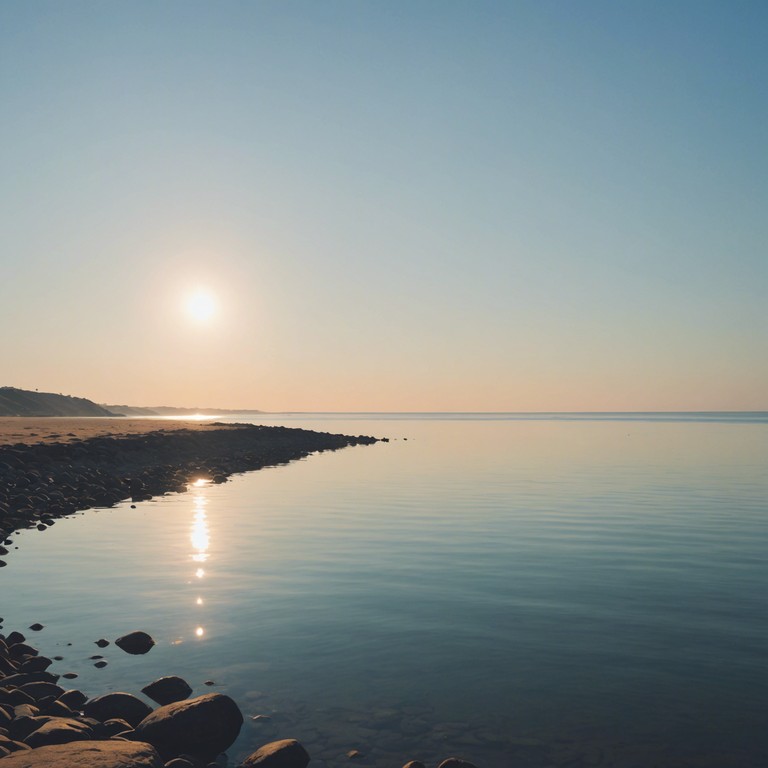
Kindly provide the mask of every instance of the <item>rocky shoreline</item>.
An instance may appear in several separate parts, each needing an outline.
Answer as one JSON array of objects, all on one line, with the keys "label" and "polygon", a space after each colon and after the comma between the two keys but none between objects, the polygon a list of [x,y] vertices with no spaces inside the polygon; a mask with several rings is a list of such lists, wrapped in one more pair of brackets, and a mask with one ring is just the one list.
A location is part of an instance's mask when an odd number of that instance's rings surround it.
[{"label": "rocky shoreline", "polygon": [[[244,722],[243,714],[234,700],[225,694],[214,693],[188,698],[193,689],[182,679],[174,676],[161,678],[144,687],[142,693],[160,706],[153,708],[137,696],[123,692],[114,692],[90,698],[80,690],[59,686],[60,676],[47,671],[53,660],[40,655],[21,632],[0,633],[0,759],[6,768],[222,768],[228,764],[225,751],[234,743]],[[264,744],[239,763],[240,768],[306,768],[312,758],[296,739],[284,738]],[[155,643],[151,637],[139,631],[115,640],[115,644],[127,653],[147,653]],[[447,758],[438,768],[475,768],[472,764],[457,758]],[[410,761],[403,768],[425,768],[421,762]]]},{"label": "rocky shoreline", "polygon": [[[16,530],[33,527],[44,530],[58,518],[93,507],[108,507],[125,500],[141,501],[170,492],[183,492],[194,479],[205,478],[217,483],[224,482],[230,475],[285,463],[306,457],[312,453],[380,442],[378,438],[363,436],[354,437],[299,429],[215,422],[203,429],[158,430],[134,435],[100,436],[66,442],[0,445],[0,543]],[[0,557],[8,553],[0,547]]]},{"label": "rocky shoreline", "polygon": [[[78,689],[64,689],[62,677],[48,670],[54,660],[41,655],[19,630],[0,635],[0,761],[9,768],[217,768],[228,765],[225,752],[237,739],[245,718],[235,701],[225,694],[211,693],[189,699],[192,689],[181,677],[163,677],[142,688],[142,694],[159,705],[155,708],[131,693],[113,692],[91,698]],[[315,452],[376,443],[376,438],[326,434],[298,429],[214,423],[206,430],[161,430],[134,435],[100,436],[68,442],[0,445],[0,555],[6,555],[12,531],[32,527],[44,530],[59,518],[94,506],[110,506],[127,499],[138,501],[169,492],[187,491],[189,483],[200,478],[223,483],[231,474],[289,462]],[[311,756],[295,738],[268,741],[239,764],[244,768],[307,768]],[[116,647],[129,654],[148,653],[155,640],[139,630],[113,641]],[[471,764],[453,757],[440,763],[440,768],[475,768]],[[422,764],[412,760],[405,768],[423,768]],[[32,624],[31,631],[44,629],[41,624]]]}]

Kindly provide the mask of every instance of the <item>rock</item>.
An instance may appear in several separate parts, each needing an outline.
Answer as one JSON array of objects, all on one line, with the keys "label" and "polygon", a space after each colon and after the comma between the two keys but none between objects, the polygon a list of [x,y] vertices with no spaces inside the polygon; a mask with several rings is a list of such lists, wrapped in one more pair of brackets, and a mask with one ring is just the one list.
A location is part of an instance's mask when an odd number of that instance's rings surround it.
[{"label": "rock", "polygon": [[141,689],[141,692],[160,705],[165,705],[186,699],[191,694],[192,690],[190,686],[181,678],[176,676],[167,676],[158,679]]},{"label": "rock", "polygon": [[44,671],[52,664],[52,660],[46,657],[40,656],[35,656],[23,662],[20,668],[22,672],[39,672]]},{"label": "rock", "polygon": [[134,655],[139,655],[147,653],[156,643],[151,636],[142,631],[134,631],[115,640],[115,644],[127,653]]},{"label": "rock", "polygon": [[28,628],[31,630],[35,631],[39,631],[43,629],[44,627],[45,626],[39,623],[34,623]]},{"label": "rock", "polygon": [[196,768],[195,763],[183,758],[174,758],[165,764],[164,768]]},{"label": "rock", "polygon": [[32,682],[51,682],[56,683],[60,677],[46,671],[40,672],[28,672],[9,675],[2,679],[2,686],[6,688],[23,686],[24,684]]},{"label": "rock", "polygon": [[258,766],[262,768],[306,768],[310,760],[309,755],[301,744],[293,739],[285,739],[266,744],[246,758],[242,764],[242,768],[254,768]]},{"label": "rock", "polygon": [[109,645],[109,641],[103,638],[100,639],[94,642],[98,647],[103,648]]},{"label": "rock", "polygon": [[353,749],[348,751],[347,750],[346,756],[350,759],[354,759],[363,757],[363,755],[359,750]]},{"label": "rock", "polygon": [[402,767],[405,768],[425,768],[425,766],[422,762],[418,761],[409,761]]},{"label": "rock", "polygon": [[24,718],[25,717],[30,718],[35,717],[40,714],[40,710],[34,705],[26,703],[15,705],[14,710],[14,719]]},{"label": "rock", "polygon": [[57,699],[74,710],[80,710],[87,700],[87,696],[79,690],[74,689],[70,689],[61,694]]},{"label": "rock", "polygon": [[118,718],[127,721],[131,726],[135,727],[153,711],[147,704],[131,694],[120,692],[115,692],[102,695],[88,701],[83,708],[85,714],[103,723],[107,720]]},{"label": "rock", "polygon": [[50,704],[46,704],[44,710],[47,715],[59,717],[70,717],[68,718],[76,717],[79,713],[58,700],[54,700]]},{"label": "rock", "polygon": [[24,741],[31,747],[35,748],[57,744],[62,744],[89,739],[94,735],[91,728],[75,719],[54,717],[31,733]]},{"label": "rock", "polygon": [[208,694],[191,699],[172,703],[158,708],[137,725],[133,738],[151,743],[167,760],[187,752],[210,758],[226,750],[235,740],[243,723],[243,717],[235,702],[228,696],[221,694]]},{"label": "rock", "polygon": [[94,663],[94,667],[101,669],[107,666],[109,664],[105,661],[101,660]]},{"label": "rock", "polygon": [[57,698],[63,694],[64,690],[59,686],[53,683],[47,682],[31,682],[20,687],[20,689],[32,697],[33,699],[38,700],[47,696],[53,696]]},{"label": "rock", "polygon": [[61,745],[45,746],[30,750],[21,750],[3,758],[2,768],[163,768],[163,764],[155,749],[145,743],[118,741],[80,741]]},{"label": "rock", "polygon": [[441,762],[437,768],[476,768],[476,766],[470,762],[454,757],[449,757]]},{"label": "rock", "polygon": [[107,719],[103,724],[104,729],[110,736],[122,734],[127,731],[132,731],[133,727],[126,720],[118,718]]},{"label": "rock", "polygon": [[77,673],[69,672],[62,674],[62,678],[69,679],[74,679],[78,677]]}]

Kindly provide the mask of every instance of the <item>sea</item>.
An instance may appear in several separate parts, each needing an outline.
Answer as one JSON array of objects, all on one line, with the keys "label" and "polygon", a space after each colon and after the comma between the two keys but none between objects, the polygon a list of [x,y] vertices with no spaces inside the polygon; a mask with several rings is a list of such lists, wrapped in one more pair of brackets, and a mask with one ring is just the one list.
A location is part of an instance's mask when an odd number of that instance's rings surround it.
[{"label": "sea", "polygon": [[[227,753],[231,767],[268,740],[297,738],[312,756],[312,768],[397,768],[414,759],[431,768],[453,755],[485,768],[757,768],[768,765],[768,413],[549,414],[299,414],[220,418],[390,439],[373,445],[352,447],[237,476],[218,486],[201,478],[183,493],[76,514],[45,530],[16,533],[0,577],[0,612],[6,629],[21,629],[45,655],[58,656],[51,670],[78,675],[66,683],[93,695],[118,689],[134,693],[161,675],[181,675],[198,693],[223,692],[236,699],[246,718],[240,736]],[[144,657],[93,644],[139,628],[150,633],[158,644]],[[40,633],[26,630],[34,621],[45,625]]]}]

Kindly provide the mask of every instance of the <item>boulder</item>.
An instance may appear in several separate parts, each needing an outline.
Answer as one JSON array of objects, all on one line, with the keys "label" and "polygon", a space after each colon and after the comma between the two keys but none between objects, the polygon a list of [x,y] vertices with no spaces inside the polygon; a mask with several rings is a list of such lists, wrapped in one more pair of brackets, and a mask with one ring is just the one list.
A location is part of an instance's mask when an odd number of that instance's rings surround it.
[{"label": "boulder", "polygon": [[57,699],[69,707],[76,710],[80,710],[87,700],[87,696],[79,690],[74,689],[70,689],[61,694]]},{"label": "boulder", "polygon": [[88,701],[83,708],[85,714],[101,722],[111,719],[117,718],[125,720],[134,727],[151,714],[152,710],[147,704],[131,694],[120,692],[115,692],[102,695]]},{"label": "boulder", "polygon": [[21,750],[3,758],[2,768],[163,768],[163,763],[154,748],[145,743],[118,741],[80,741],[61,745],[47,746],[29,750]]},{"label": "boulder", "polygon": [[310,760],[309,755],[300,743],[293,739],[285,739],[266,744],[246,758],[242,764],[242,768],[283,768],[306,768]]},{"label": "boulder", "polygon": [[228,696],[221,694],[208,694],[194,698],[161,706],[149,715],[137,726],[132,738],[152,744],[166,760],[185,753],[209,757],[215,756],[227,749],[236,740],[243,722],[243,717],[236,703]]},{"label": "boulder", "polygon": [[158,679],[141,689],[141,692],[160,705],[165,705],[186,699],[191,694],[192,690],[190,686],[181,678],[176,676],[167,676]]},{"label": "boulder", "polygon": [[51,745],[57,745],[89,739],[94,735],[89,726],[74,719],[56,717],[49,720],[30,734],[24,741],[31,747],[36,748]]},{"label": "boulder", "polygon": [[148,652],[156,643],[151,636],[142,631],[134,631],[123,636],[115,640],[115,644],[127,653],[135,655],[144,654]]},{"label": "boulder", "polygon": [[25,684],[19,688],[34,699],[38,701],[43,698],[49,696],[58,697],[65,692],[61,687],[54,683],[46,682],[34,682]]},{"label": "boulder", "polygon": [[476,768],[476,766],[470,762],[454,757],[449,757],[441,762],[437,768]]}]

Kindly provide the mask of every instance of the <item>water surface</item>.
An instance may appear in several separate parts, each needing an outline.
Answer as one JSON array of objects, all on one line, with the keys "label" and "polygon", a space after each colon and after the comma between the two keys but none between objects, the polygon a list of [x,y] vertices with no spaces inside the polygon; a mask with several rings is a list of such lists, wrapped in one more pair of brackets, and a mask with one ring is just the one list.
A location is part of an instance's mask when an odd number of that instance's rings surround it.
[{"label": "water surface", "polygon": [[[391,442],[315,455],[299,462],[235,477],[225,485],[193,487],[189,493],[65,518],[45,532],[22,532],[0,578],[5,626],[22,628],[38,620],[47,628],[32,639],[45,653],[66,657],[54,669],[76,672],[85,691],[137,690],[160,674],[180,674],[200,693],[215,689],[233,695],[247,715],[268,714],[271,720],[248,721],[229,756],[235,761],[265,741],[292,736],[304,742],[314,759],[331,767],[348,764],[347,750],[359,749],[358,765],[396,768],[412,757],[431,763],[453,753],[485,766],[756,766],[768,764],[768,614],[768,508],[768,423],[764,415],[580,415],[382,416],[293,414],[258,420],[330,431],[391,437]],[[159,644],[145,657],[129,657],[112,646],[100,652],[92,641],[138,628],[151,632]],[[98,671],[89,656],[102,652],[110,665]]]}]

